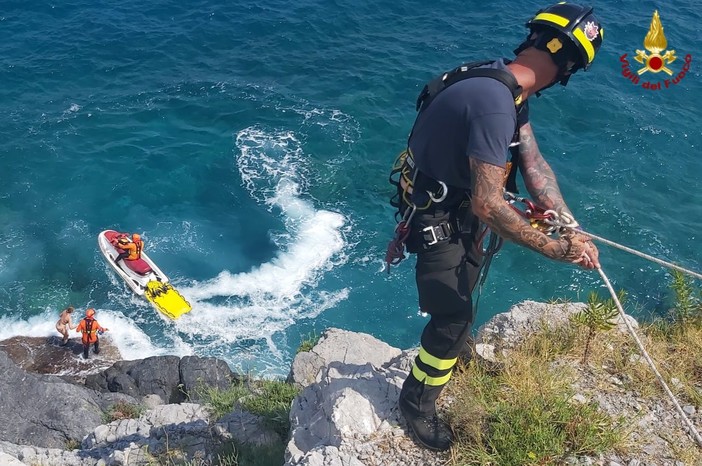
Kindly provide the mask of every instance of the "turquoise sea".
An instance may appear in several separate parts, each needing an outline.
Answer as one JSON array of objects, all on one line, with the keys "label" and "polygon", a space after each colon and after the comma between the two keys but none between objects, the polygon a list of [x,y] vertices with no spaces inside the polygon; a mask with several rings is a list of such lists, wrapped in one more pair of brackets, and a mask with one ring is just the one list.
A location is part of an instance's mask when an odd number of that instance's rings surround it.
[{"label": "turquoise sea", "polygon": [[[383,268],[384,251],[394,229],[387,174],[413,123],[415,97],[428,78],[467,61],[508,56],[525,35],[524,22],[544,4],[535,1],[507,2],[276,0],[253,3],[237,0],[149,1],[67,0],[60,2],[2,0],[0,24],[0,337],[53,335],[58,312],[67,305],[93,308],[126,360],[161,354],[218,356],[237,368],[269,376],[285,375],[300,341],[331,326],[369,333],[401,349],[416,346],[426,318],[418,313],[411,258],[387,275]],[[603,0],[594,5],[605,28],[605,43],[590,71],[576,75],[566,89],[556,86],[531,102],[531,117],[540,146],[556,172],[568,203],[585,229],[616,242],[702,272],[701,133],[698,102],[702,101],[702,17],[696,1]],[[597,274],[552,261],[508,243],[496,258],[481,300],[477,325],[521,300],[584,299],[592,289],[607,294]],[[106,264],[97,247],[97,234],[106,228],[142,233],[149,254],[193,305],[193,311],[174,323],[161,317],[143,300],[135,296]],[[600,262],[616,288],[628,291],[627,310],[642,317],[667,311],[670,275],[663,267],[602,244]],[[634,72],[642,67],[633,58],[642,46],[654,11],[658,9],[669,48],[679,57],[667,66],[677,75],[690,54],[690,69],[677,84],[656,91],[642,88],[643,81],[662,82],[664,73],[644,73],[638,85],[623,77],[621,56],[626,54]]]}]

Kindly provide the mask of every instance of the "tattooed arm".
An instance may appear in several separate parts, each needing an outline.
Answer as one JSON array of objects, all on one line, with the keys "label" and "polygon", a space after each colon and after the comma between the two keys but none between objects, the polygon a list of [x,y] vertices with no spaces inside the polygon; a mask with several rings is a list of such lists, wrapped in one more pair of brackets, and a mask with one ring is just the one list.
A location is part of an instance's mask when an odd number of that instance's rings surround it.
[{"label": "tattooed arm", "polygon": [[[566,204],[560,191],[554,172],[541,154],[530,123],[527,123],[520,128],[520,148],[519,167],[526,186],[531,196],[538,205],[547,209],[552,209],[562,215],[568,216],[574,220],[574,216]],[[599,267],[599,252],[589,239],[578,234],[576,238],[586,240],[585,259],[581,264],[586,268]]]},{"label": "tattooed arm", "polygon": [[541,154],[532,129],[530,123],[527,123],[520,128],[520,146],[519,167],[527,190],[536,204],[546,209],[552,209],[560,213],[565,213],[573,217],[562,196],[554,172]]},{"label": "tattooed arm", "polygon": [[497,234],[503,238],[527,247],[550,258],[570,262],[579,262],[585,247],[581,240],[563,237],[553,239],[534,228],[518,214],[503,200],[503,181],[506,169],[469,157],[471,176],[472,208],[474,213]]}]

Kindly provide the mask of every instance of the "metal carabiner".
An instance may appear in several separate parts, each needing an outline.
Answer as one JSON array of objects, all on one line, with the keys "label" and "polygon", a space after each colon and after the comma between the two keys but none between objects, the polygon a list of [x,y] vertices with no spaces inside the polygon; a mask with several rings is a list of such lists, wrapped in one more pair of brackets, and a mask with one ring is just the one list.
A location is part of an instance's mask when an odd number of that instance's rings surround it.
[{"label": "metal carabiner", "polygon": [[433,193],[427,190],[428,191],[426,191],[430,199],[435,203],[439,203],[445,200],[447,196],[448,191],[447,186],[444,182],[440,181],[436,180],[440,185],[442,193],[440,197],[436,198],[435,198]]}]

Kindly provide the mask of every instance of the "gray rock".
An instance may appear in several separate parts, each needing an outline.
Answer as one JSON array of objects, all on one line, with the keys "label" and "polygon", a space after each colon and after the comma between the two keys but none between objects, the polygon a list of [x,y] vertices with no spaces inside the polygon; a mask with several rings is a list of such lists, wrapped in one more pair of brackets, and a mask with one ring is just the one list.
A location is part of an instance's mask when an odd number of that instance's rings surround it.
[{"label": "gray rock", "polygon": [[75,381],[81,385],[86,373],[94,373],[105,369],[121,359],[119,351],[107,334],[100,339],[100,347],[101,351],[99,357],[90,352],[90,358],[86,360],[82,358],[83,347],[79,335],[71,331],[71,338],[66,346],[61,345],[61,337],[57,335],[48,337],[32,337],[18,336],[0,341],[0,350],[4,351],[17,366],[28,372],[38,374],[60,375],[64,381]]},{"label": "gray rock", "polygon": [[153,394],[143,396],[141,404],[147,409],[152,409],[156,407],[164,404],[163,399],[159,395]]},{"label": "gray rock", "polygon": [[194,356],[185,356],[180,360],[179,373],[181,387],[179,389],[185,391],[188,395],[189,402],[196,401],[200,399],[197,388],[205,386],[224,390],[230,387],[240,377],[233,373],[225,361],[211,357],[205,358]]},{"label": "gray rock", "polygon": [[214,429],[215,434],[224,442],[234,440],[239,443],[260,446],[279,444],[282,440],[276,432],[266,426],[260,417],[248,412],[237,409],[222,418],[215,424]]},{"label": "gray rock", "polygon": [[508,312],[497,314],[477,330],[476,343],[492,345],[497,349],[509,349],[522,340],[524,336],[532,333],[540,328],[545,324],[556,327],[568,324],[570,317],[586,308],[586,303],[573,303],[551,304],[529,301],[525,301],[511,307]]},{"label": "gray rock", "polygon": [[24,463],[23,463],[16,458],[10,455],[0,451],[0,464],[4,466],[24,466]]},{"label": "gray rock", "polygon": [[0,371],[3,375],[0,379],[0,425],[0,439],[11,443],[63,449],[70,442],[78,442],[93,429],[102,423],[103,412],[119,400],[136,404],[135,399],[119,394],[106,394],[68,383],[56,378],[49,382],[44,378],[26,372],[19,368],[4,352],[0,352]]},{"label": "gray rock", "polygon": [[304,387],[315,381],[322,367],[333,361],[349,364],[364,364],[369,363],[376,367],[381,367],[400,354],[400,350],[392,347],[370,335],[351,332],[335,328],[331,328],[324,332],[321,338],[311,351],[298,353],[294,360],[287,381]]},{"label": "gray rock", "polygon": [[[332,350],[313,348],[312,353],[323,356],[326,363],[316,377],[317,382],[310,384],[296,397],[291,408],[291,437],[286,449],[286,466],[335,465],[344,466],[377,465],[430,466],[446,463],[446,456],[418,447],[408,438],[397,404],[400,388],[412,365],[417,350],[402,352],[365,335],[346,332],[341,337],[328,340],[334,343]],[[363,354],[375,354],[374,363],[363,362],[351,356],[355,349],[363,346]]]},{"label": "gray rock", "polygon": [[225,362],[214,358],[203,358],[195,356],[188,356],[181,358],[174,356],[156,356],[141,360],[133,361],[119,361],[103,372],[86,377],[85,385],[96,390],[125,393],[137,398],[141,398],[148,395],[158,395],[165,403],[179,403],[186,400],[195,401],[199,400],[198,387],[207,386],[225,389],[238,379]]}]

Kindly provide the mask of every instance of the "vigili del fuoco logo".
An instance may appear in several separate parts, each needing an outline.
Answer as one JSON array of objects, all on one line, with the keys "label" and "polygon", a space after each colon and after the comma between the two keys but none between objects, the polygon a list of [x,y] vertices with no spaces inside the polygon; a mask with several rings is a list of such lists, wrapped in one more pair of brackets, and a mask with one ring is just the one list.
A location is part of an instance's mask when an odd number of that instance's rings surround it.
[{"label": "vigili del fuoco logo", "polygon": [[668,66],[678,59],[675,50],[667,50],[667,42],[657,9],[653,15],[649,30],[644,39],[643,44],[646,51],[637,49],[634,60],[644,66],[631,65],[627,58],[627,54],[623,54],[620,58],[622,69],[622,75],[633,83],[645,89],[658,90],[676,85],[683,79],[689,70],[692,58],[690,54],[685,55],[681,71],[676,71]]}]

